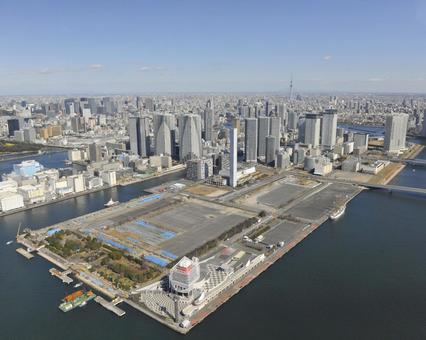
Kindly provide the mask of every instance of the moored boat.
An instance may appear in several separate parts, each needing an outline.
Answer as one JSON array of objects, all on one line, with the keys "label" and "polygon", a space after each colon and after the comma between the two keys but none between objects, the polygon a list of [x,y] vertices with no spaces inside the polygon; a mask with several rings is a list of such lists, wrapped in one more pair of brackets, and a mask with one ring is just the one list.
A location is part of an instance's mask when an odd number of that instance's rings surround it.
[{"label": "moored boat", "polygon": [[342,216],[345,212],[346,207],[345,205],[341,207],[332,213],[330,215],[330,219],[332,220],[336,220]]},{"label": "moored boat", "polygon": [[92,291],[88,291],[86,292],[82,290],[79,290],[75,292],[66,296],[65,297],[59,307],[63,312],[67,312],[77,307],[81,307],[87,304],[87,302],[95,298],[96,296]]}]

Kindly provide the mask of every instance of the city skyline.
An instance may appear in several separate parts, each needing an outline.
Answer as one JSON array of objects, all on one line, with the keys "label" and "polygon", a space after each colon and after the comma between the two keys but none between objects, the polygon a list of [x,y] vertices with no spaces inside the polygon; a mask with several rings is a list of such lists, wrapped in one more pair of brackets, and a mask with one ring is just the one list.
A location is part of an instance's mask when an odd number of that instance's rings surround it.
[{"label": "city skyline", "polygon": [[[426,87],[425,59],[426,47],[420,43],[426,31],[426,4],[415,0],[403,3],[390,3],[383,1],[364,2],[352,1],[342,4],[336,1],[323,1],[314,5],[308,1],[296,2],[271,1],[200,3],[193,1],[155,3],[128,1],[120,3],[94,1],[87,3],[76,1],[71,4],[58,4],[51,1],[32,3],[28,1],[25,6],[8,1],[0,5],[3,16],[1,45],[8,52],[0,55],[0,94],[5,95],[20,95],[85,93],[202,92],[275,92],[288,93],[291,77],[294,81],[294,92],[377,92],[422,93]],[[80,8],[79,15],[75,15],[75,8]]]}]

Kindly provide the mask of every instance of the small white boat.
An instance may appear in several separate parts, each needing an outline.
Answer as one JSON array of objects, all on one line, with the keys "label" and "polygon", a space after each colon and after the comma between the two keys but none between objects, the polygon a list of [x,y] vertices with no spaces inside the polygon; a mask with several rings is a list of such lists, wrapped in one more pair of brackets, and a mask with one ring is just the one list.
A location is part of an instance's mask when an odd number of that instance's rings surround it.
[{"label": "small white boat", "polygon": [[106,207],[110,207],[118,204],[119,202],[120,201],[115,201],[111,198],[108,202],[103,205]]},{"label": "small white boat", "polygon": [[346,206],[342,206],[342,207],[330,214],[330,219],[332,220],[336,220],[342,216],[345,212]]},{"label": "small white boat", "polygon": [[74,285],[74,288],[78,288],[78,287],[82,286],[83,283],[82,282],[78,282],[78,283]]},{"label": "small white boat", "polygon": [[15,241],[11,240],[7,242],[6,241],[6,245],[9,245],[13,243]]}]

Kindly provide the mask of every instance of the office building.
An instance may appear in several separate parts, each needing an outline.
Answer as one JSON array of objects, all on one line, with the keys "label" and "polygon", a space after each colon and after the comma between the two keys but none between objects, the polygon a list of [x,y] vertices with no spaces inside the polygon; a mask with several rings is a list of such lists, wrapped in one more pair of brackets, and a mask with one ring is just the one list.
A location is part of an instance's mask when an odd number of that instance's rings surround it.
[{"label": "office building", "polygon": [[276,152],[277,151],[276,146],[276,137],[270,135],[266,137],[266,153],[265,164],[269,166],[275,166]]},{"label": "office building", "polygon": [[187,114],[180,116],[178,120],[179,124],[179,157],[181,162],[184,162],[190,159],[200,158],[202,153],[201,136],[201,119],[199,115],[191,114]]},{"label": "office building", "polygon": [[288,118],[287,129],[291,131],[296,131],[298,126],[298,122],[299,118],[297,112],[293,111],[289,111],[288,114]]},{"label": "office building", "polygon": [[23,126],[23,122],[18,118],[7,119],[8,129],[8,136],[10,137],[14,136],[14,132],[17,131],[19,131]]},{"label": "office building", "polygon": [[203,158],[205,157],[198,159],[189,160],[186,162],[187,168],[187,179],[194,180],[203,180],[213,175],[213,159],[211,158]]},{"label": "office building", "polygon": [[321,144],[325,149],[329,150],[333,149],[333,148],[336,143],[337,121],[337,110],[333,109],[328,109],[323,112],[321,136]]},{"label": "office building", "polygon": [[102,160],[102,158],[100,146],[95,143],[91,143],[88,148],[89,150],[89,158],[90,162],[98,162]]},{"label": "office building", "polygon": [[259,117],[258,120],[258,156],[261,157],[265,157],[266,153],[266,137],[271,134],[270,133],[270,118],[268,117]]},{"label": "office building", "polygon": [[257,162],[258,130],[258,122],[256,118],[245,118],[245,142],[244,146],[245,150],[245,162]]},{"label": "office building", "polygon": [[144,104],[144,108],[148,111],[150,112],[154,112],[155,110],[155,106],[153,98],[145,98]]},{"label": "office building", "polygon": [[365,133],[354,133],[353,137],[354,145],[354,149],[359,151],[357,152],[361,153],[366,152],[368,148],[369,134]]},{"label": "office building", "polygon": [[150,152],[149,126],[149,119],[146,115],[142,117],[130,117],[129,120],[129,127],[128,125],[130,140],[130,148],[131,152],[145,158],[149,156]]},{"label": "office building", "polygon": [[276,150],[278,151],[280,147],[281,133],[281,119],[278,117],[270,117],[270,135],[275,137],[276,145]]},{"label": "office building", "polygon": [[403,113],[399,114],[394,114],[386,116],[385,127],[384,152],[397,153],[404,149],[405,149],[406,137],[408,122],[408,115]]},{"label": "office building", "polygon": [[320,134],[321,122],[319,114],[307,113],[305,119],[305,127],[304,142],[305,144],[309,144],[314,148],[319,146],[320,140]]},{"label": "office building", "polygon": [[205,141],[210,141],[210,142],[214,140],[213,135],[214,117],[214,113],[212,108],[208,107],[206,107],[204,111],[204,137]]},{"label": "office building", "polygon": [[154,142],[154,151],[155,155],[163,155],[172,156],[172,142],[171,137],[172,139],[171,132],[174,127],[174,116],[170,114],[154,114],[153,118],[154,136],[153,134]]}]

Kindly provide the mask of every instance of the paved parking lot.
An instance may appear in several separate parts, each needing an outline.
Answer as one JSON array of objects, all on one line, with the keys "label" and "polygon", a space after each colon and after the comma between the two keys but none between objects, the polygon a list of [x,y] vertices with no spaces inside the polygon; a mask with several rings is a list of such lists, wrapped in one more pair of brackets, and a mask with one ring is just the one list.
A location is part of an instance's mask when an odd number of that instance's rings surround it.
[{"label": "paved parking lot", "polygon": [[281,185],[259,197],[258,200],[261,204],[264,204],[275,208],[279,208],[287,204],[305,193],[309,188],[298,185],[288,184],[281,184]]},{"label": "paved parking lot", "polygon": [[314,221],[319,219],[323,216],[328,214],[338,206],[347,201],[347,198],[352,196],[358,189],[352,185],[342,184],[331,184],[319,192],[307,198],[289,210],[288,214],[297,217],[312,220]]}]

